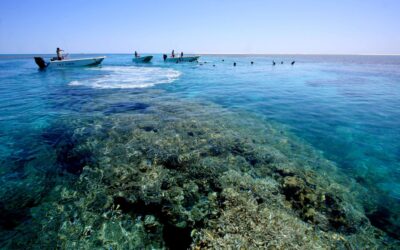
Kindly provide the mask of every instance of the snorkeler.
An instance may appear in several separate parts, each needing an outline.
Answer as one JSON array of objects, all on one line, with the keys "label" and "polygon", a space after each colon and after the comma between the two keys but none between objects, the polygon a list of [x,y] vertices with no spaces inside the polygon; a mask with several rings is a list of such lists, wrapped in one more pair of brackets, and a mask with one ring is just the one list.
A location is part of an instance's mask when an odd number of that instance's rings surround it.
[{"label": "snorkeler", "polygon": [[291,65],[294,65],[295,63],[295,61],[293,61],[292,60]]},{"label": "snorkeler", "polygon": [[273,59],[272,65],[275,66],[276,64],[276,63]]},{"label": "snorkeler", "polygon": [[233,66],[236,67],[236,62],[234,62]]}]

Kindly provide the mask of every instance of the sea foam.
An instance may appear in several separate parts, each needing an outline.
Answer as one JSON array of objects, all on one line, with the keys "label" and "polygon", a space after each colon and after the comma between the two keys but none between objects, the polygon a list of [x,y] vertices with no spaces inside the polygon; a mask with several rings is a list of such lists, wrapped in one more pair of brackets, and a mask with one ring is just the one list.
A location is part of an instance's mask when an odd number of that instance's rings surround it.
[{"label": "sea foam", "polygon": [[104,71],[105,74],[97,77],[83,80],[74,80],[69,83],[70,86],[85,86],[89,87],[106,89],[113,88],[142,88],[151,87],[158,84],[162,84],[171,83],[178,79],[182,72],[169,68],[153,67],[118,66],[108,66],[106,67],[87,69],[90,70],[97,70]]}]

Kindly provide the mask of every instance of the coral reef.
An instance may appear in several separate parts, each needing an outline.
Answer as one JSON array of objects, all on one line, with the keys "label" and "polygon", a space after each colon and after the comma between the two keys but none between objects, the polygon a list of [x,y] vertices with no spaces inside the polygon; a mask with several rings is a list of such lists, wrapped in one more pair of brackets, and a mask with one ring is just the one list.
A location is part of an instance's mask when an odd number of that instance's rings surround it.
[{"label": "coral reef", "polygon": [[16,226],[22,233],[12,237],[2,246],[12,248],[55,249],[158,249],[162,248],[179,249],[254,249],[258,248],[281,249],[314,249],[329,248],[348,249],[371,248],[394,248],[399,246],[397,242],[372,225],[366,216],[360,198],[369,196],[357,183],[339,172],[333,163],[328,161],[301,140],[293,136],[280,126],[262,120],[249,114],[231,113],[216,106],[184,102],[158,102],[150,100],[143,100],[140,107],[146,108],[113,113],[107,108],[107,117],[102,115],[61,121],[53,125],[53,130],[63,129],[54,146],[59,174],[51,190],[30,211],[31,220]]}]

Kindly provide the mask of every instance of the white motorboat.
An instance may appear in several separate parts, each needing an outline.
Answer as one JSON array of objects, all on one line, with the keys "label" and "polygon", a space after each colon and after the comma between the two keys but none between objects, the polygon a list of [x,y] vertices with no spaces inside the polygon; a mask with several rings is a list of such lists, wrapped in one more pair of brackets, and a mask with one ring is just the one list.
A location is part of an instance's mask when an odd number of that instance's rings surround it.
[{"label": "white motorboat", "polygon": [[106,57],[104,56],[100,56],[102,57],[84,58],[71,59],[55,60],[51,60],[46,62],[42,57],[34,57],[36,63],[39,67],[41,69],[50,68],[54,68],[75,67],[92,66],[99,65]]},{"label": "white motorboat", "polygon": [[153,56],[145,56],[141,57],[134,57],[132,60],[133,62],[138,63],[148,63],[152,60]]},{"label": "white motorboat", "polygon": [[186,57],[170,57],[165,59],[164,61],[167,62],[179,63],[182,62],[197,62],[200,56],[188,56]]}]

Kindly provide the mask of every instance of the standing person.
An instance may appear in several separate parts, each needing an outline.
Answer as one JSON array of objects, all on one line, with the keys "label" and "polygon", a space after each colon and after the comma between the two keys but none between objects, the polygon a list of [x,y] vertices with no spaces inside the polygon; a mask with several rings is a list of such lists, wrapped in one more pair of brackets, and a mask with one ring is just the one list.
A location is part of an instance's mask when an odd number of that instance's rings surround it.
[{"label": "standing person", "polygon": [[174,58],[175,56],[174,50],[172,50],[171,57]]},{"label": "standing person", "polygon": [[163,54],[163,60],[166,61],[167,57],[167,55],[165,54]]},{"label": "standing person", "polygon": [[65,51],[59,48],[56,49],[57,58],[58,60],[62,60],[63,59],[62,52],[63,51]]},{"label": "standing person", "polygon": [[135,58],[138,58],[139,57],[137,51],[135,51]]},{"label": "standing person", "polygon": [[182,59],[183,55],[183,52],[181,52],[180,56]]}]

